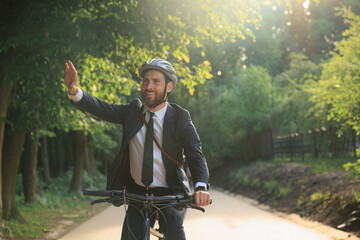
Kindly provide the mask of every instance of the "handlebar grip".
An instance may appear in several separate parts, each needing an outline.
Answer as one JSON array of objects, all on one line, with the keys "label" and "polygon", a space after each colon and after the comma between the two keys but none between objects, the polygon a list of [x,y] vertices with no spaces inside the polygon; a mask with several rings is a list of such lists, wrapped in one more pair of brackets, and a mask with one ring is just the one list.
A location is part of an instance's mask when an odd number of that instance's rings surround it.
[{"label": "handlebar grip", "polygon": [[83,195],[92,196],[106,197],[110,196],[110,192],[105,190],[97,190],[83,189]]}]

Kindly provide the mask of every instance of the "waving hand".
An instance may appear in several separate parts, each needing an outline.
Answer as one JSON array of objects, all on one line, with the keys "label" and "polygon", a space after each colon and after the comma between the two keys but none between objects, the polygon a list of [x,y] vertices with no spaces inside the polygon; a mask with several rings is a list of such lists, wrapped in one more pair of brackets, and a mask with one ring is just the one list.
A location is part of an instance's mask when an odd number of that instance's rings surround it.
[{"label": "waving hand", "polygon": [[74,66],[70,60],[65,63],[65,71],[66,69],[65,78],[65,85],[67,86],[69,94],[72,95],[74,95],[79,91],[78,86],[78,77],[77,72]]}]

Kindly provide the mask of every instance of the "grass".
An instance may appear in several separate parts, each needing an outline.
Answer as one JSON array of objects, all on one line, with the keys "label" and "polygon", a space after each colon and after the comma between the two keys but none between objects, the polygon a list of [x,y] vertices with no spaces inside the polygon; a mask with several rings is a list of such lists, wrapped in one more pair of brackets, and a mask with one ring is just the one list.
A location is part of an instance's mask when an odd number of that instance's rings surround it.
[{"label": "grass", "polygon": [[103,207],[93,207],[89,204],[89,200],[83,199],[79,197],[66,197],[60,200],[61,206],[57,207],[45,207],[38,201],[33,204],[24,204],[22,200],[18,203],[20,212],[22,216],[27,222],[27,224],[21,224],[14,220],[4,221],[3,225],[4,231],[10,238],[23,239],[27,239],[40,238],[58,224],[59,220],[64,219],[71,220],[75,224],[83,221]]},{"label": "grass", "polygon": [[[302,160],[301,156],[296,156],[291,158],[289,157],[277,157],[272,161],[276,163],[281,162],[296,162],[307,165],[312,167],[314,173],[317,174],[334,171],[345,171],[344,165],[350,163],[356,162],[356,159],[352,156],[333,157],[329,156],[320,156],[316,158],[312,155],[309,154],[304,156],[304,160]],[[353,177],[357,177],[355,176],[359,174],[353,169],[349,169],[349,171]]]},{"label": "grass", "polygon": [[289,193],[291,189],[291,187],[287,186],[285,187],[279,187],[278,197],[281,198],[286,197]]},{"label": "grass", "polygon": [[[63,220],[71,221],[73,226],[80,222],[82,222],[106,206],[106,205],[94,206],[89,205],[92,198],[84,196],[79,192],[75,193],[69,193],[69,187],[72,174],[70,170],[64,176],[52,180],[50,184],[46,184],[40,181],[39,184],[39,189],[43,189],[37,197],[37,201],[32,204],[28,204],[24,203],[24,198],[20,190],[16,196],[16,201],[19,212],[27,222],[26,224],[22,224],[14,220],[3,221],[2,229],[2,233],[5,238],[12,239],[43,239],[46,233],[58,226],[60,221]],[[83,186],[91,188],[103,189],[105,185],[105,177],[98,173],[94,174],[94,176],[90,177],[85,173],[83,177]]]},{"label": "grass", "polygon": [[[254,161],[249,164],[244,166],[240,166],[239,169],[235,169],[232,173],[233,174],[240,178],[243,173],[238,170],[243,168],[241,167],[247,167],[257,165],[261,165],[262,163],[273,164],[287,162],[295,162],[310,166],[315,174],[334,171],[345,171],[345,165],[350,166],[356,165],[357,161],[353,156],[349,155],[348,156],[334,157],[323,155],[316,158],[311,154],[305,154],[304,159],[299,155],[296,155],[292,157],[275,157],[274,159],[264,160],[260,160]],[[348,167],[349,172],[355,177],[359,175],[359,173],[355,167]],[[360,166],[360,160],[358,164]],[[360,156],[360,151],[358,155]]]},{"label": "grass", "polygon": [[[347,176],[351,179],[355,179],[359,178],[360,170],[360,160],[356,160],[353,156],[344,156],[338,157],[324,156],[320,156],[317,158],[310,154],[304,155],[304,160],[301,156],[287,157],[277,157],[274,159],[266,161],[255,161],[248,165],[242,167],[231,172],[230,176],[239,180],[242,184],[247,185],[254,188],[259,188],[263,184],[263,188],[267,193],[276,192],[278,197],[282,198],[287,196],[289,194],[290,188],[289,186],[279,186],[275,180],[263,183],[261,183],[260,179],[258,178],[251,179],[250,176],[244,173],[245,169],[252,166],[260,165],[264,163],[269,164],[274,164],[286,162],[294,162],[306,165],[311,167],[313,174],[319,174],[329,172],[341,172],[348,171],[350,174]],[[320,195],[318,192],[311,197],[310,202],[315,202],[320,199],[324,201],[323,197],[327,198],[327,195]],[[360,193],[354,193],[354,199],[358,202],[360,202]],[[307,199],[299,199],[298,206],[302,204]],[[360,155],[360,150],[357,154]],[[304,182],[308,179],[303,179]]]},{"label": "grass", "polygon": [[276,180],[272,180],[264,183],[264,187],[267,193],[271,193],[275,191],[276,190],[278,186],[278,182]]},{"label": "grass", "polygon": [[228,175],[232,178],[236,178],[240,180],[245,184],[249,184],[250,180],[249,177],[244,174],[244,167],[248,167],[256,165],[260,165],[263,163],[270,164],[274,164],[286,162],[295,162],[306,165],[311,167],[314,174],[318,174],[328,172],[342,172],[347,171],[350,173],[348,177],[354,179],[359,177],[360,169],[360,160],[358,161],[352,156],[333,157],[329,156],[320,156],[317,158],[310,154],[306,154],[304,157],[304,161],[301,156],[287,157],[275,157],[274,159],[265,161],[258,160],[253,162],[248,165],[235,169]]},{"label": "grass", "polygon": [[355,191],[353,194],[354,200],[359,203],[360,203],[360,192],[359,191]]}]

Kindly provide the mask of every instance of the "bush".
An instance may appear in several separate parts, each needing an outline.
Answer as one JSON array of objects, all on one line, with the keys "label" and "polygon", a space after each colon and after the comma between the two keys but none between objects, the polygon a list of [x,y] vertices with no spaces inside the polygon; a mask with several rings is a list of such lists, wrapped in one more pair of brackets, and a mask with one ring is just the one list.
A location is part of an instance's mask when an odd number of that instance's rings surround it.
[{"label": "bush", "polygon": [[[18,239],[41,239],[44,234],[45,230],[57,225],[59,219],[66,215],[74,216],[72,220],[76,222],[84,220],[92,213],[103,207],[101,206],[94,207],[90,205],[90,196],[83,196],[81,192],[73,193],[68,192],[72,176],[72,170],[69,170],[60,177],[52,179],[49,183],[46,183],[39,177],[38,186],[39,192],[37,196],[37,201],[32,204],[25,204],[23,193],[21,174],[18,175],[16,193],[16,200],[17,206],[21,214],[28,224],[21,224],[15,220],[3,221],[2,234],[6,237]],[[101,189],[105,189],[106,177],[96,170],[90,177],[85,171],[83,175],[83,186],[88,188]]]}]

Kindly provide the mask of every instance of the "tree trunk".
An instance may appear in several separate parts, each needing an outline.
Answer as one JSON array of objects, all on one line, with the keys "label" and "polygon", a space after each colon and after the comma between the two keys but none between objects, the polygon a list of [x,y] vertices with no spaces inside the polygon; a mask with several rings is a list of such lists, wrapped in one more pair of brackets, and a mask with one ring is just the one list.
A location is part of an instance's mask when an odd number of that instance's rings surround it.
[{"label": "tree trunk", "polygon": [[90,175],[91,177],[96,168],[95,163],[95,155],[93,150],[89,148],[88,150],[89,156],[90,174],[89,172]]},{"label": "tree trunk", "polygon": [[84,166],[85,170],[86,170],[89,176],[92,176],[92,172],[93,168],[91,161],[90,154],[89,145],[88,147],[89,137],[86,137],[85,149]]},{"label": "tree trunk", "polygon": [[75,147],[76,145],[75,154],[75,158],[73,174],[70,190],[72,192],[80,191],[82,187],[82,174],[84,162],[85,155],[86,143],[87,139],[83,131],[75,131],[73,135],[75,139]]},{"label": "tree trunk", "polygon": [[57,176],[59,176],[63,174],[64,172],[65,149],[64,140],[64,135],[62,131],[56,130],[56,134],[55,143],[56,148],[55,149],[56,154],[56,158],[53,160],[56,161],[57,171]]},{"label": "tree trunk", "polygon": [[352,145],[353,155],[354,159],[357,159],[357,155],[356,150],[357,146],[356,148],[356,133],[354,129],[351,129],[352,139]]},{"label": "tree trunk", "polygon": [[41,159],[43,170],[43,175],[44,181],[45,183],[49,183],[51,178],[49,164],[49,158],[48,149],[47,138],[45,135],[42,139],[41,155]]},{"label": "tree trunk", "polygon": [[21,155],[23,149],[25,138],[26,130],[15,130],[14,132],[7,136],[5,138],[3,149],[2,175],[3,177],[2,181],[3,191],[3,200],[2,198],[3,206],[3,219],[9,220],[10,219],[14,219],[22,223],[27,223],[24,219],[20,214],[17,208],[15,199],[16,185],[16,181]]},{"label": "tree trunk", "polygon": [[[37,170],[38,148],[38,143],[34,140],[27,134],[25,146],[26,154],[24,159],[23,170],[22,172],[23,176],[23,182],[24,190],[25,202],[28,203],[33,203],[36,201],[37,183]],[[37,129],[33,131],[35,136],[37,133]]]},{"label": "tree trunk", "polygon": [[[4,139],[5,122],[2,120],[6,118],[7,109],[10,102],[11,92],[11,88],[10,84],[4,84],[3,81],[5,81],[0,79],[0,180],[1,182],[2,180],[2,172],[1,168],[2,164],[2,154]],[[2,203],[2,183],[0,182],[0,215],[1,217],[2,215],[3,208]],[[2,218],[0,217],[0,227],[2,224]]]},{"label": "tree trunk", "polygon": [[106,158],[98,157],[98,154],[94,153],[94,159],[97,158],[95,159],[100,159],[102,164],[101,163],[100,171],[102,174],[106,176],[108,174],[108,170],[109,162]]},{"label": "tree trunk", "polygon": [[75,143],[74,139],[75,133],[71,131],[65,135],[66,142],[65,143],[65,167],[64,165],[65,170],[67,170],[72,166],[74,165],[74,158],[75,154],[74,151],[75,151],[74,147]]},{"label": "tree trunk", "polygon": [[304,144],[304,134],[302,133],[300,133],[299,138],[300,138],[301,150],[301,154],[302,162],[304,162],[305,155]]},{"label": "tree trunk", "polygon": [[56,157],[56,153],[55,138],[54,139],[53,137],[48,139],[49,151],[49,157],[50,159],[49,163],[50,171],[51,176],[56,177],[54,178],[58,177],[58,171],[56,165],[56,160],[55,162]]}]

